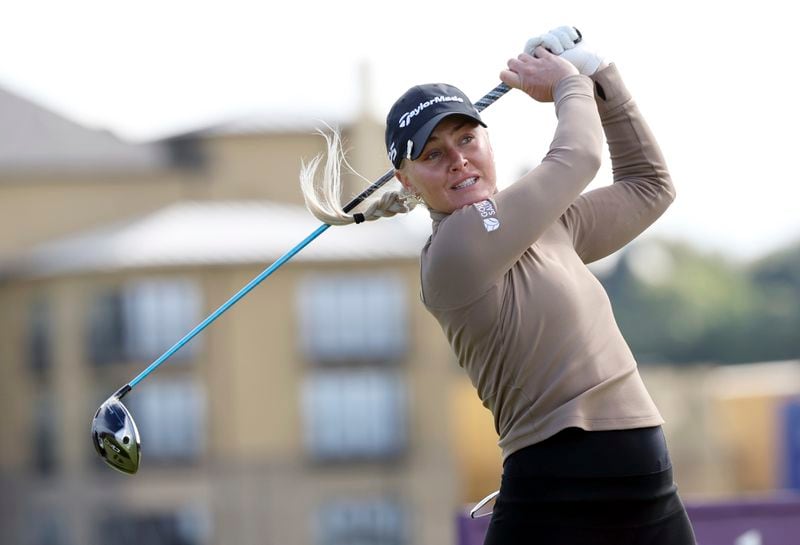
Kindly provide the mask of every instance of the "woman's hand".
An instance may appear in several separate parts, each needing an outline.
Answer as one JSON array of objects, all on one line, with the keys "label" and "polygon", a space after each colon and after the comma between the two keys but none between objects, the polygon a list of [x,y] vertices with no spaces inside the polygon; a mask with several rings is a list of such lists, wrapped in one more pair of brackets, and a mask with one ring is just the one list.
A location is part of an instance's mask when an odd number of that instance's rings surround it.
[{"label": "woman's hand", "polygon": [[537,47],[541,45],[552,53],[565,59],[574,64],[581,74],[591,76],[596,72],[603,70],[609,64],[598,51],[589,46],[575,27],[561,26],[542,35],[529,39],[524,48],[524,52],[530,53]]},{"label": "woman's hand", "polygon": [[512,88],[520,89],[536,100],[542,102],[553,102],[553,90],[561,80],[566,77],[579,74],[575,66],[568,61],[547,51],[544,47],[538,46],[533,51],[533,56],[523,52],[517,58],[508,60],[508,69],[500,72],[500,80]]}]

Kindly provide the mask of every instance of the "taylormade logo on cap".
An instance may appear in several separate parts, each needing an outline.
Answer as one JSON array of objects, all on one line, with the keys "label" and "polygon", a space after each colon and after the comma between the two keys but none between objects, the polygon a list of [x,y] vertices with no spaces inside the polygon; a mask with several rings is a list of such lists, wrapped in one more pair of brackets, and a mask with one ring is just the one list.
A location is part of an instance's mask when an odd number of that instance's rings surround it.
[{"label": "taylormade logo on cap", "polygon": [[458,96],[441,96],[441,95],[432,98],[429,100],[419,104],[415,109],[405,112],[400,116],[399,127],[407,127],[413,117],[417,115],[426,108],[436,103],[457,101],[463,103],[464,99]]}]

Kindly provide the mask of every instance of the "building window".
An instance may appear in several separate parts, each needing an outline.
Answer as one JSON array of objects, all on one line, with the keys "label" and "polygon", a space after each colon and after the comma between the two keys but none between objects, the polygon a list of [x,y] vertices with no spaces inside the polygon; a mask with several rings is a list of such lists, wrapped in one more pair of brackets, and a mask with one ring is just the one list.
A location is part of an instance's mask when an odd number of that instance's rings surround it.
[{"label": "building window", "polygon": [[[201,312],[201,301],[200,290],[194,282],[183,280],[156,279],[133,282],[120,289],[101,293],[94,299],[89,316],[89,352],[91,361],[98,364],[133,361],[151,361],[159,356],[184,336],[198,323]],[[176,359],[191,357],[197,349],[199,339],[194,339],[172,357]]]},{"label": "building window", "polygon": [[62,428],[57,420],[61,413],[57,410],[52,396],[42,392],[34,398],[35,402],[33,418],[34,426],[32,436],[33,442],[32,446],[33,452],[30,458],[35,469],[40,475],[52,475],[56,470],[58,448],[53,446],[60,444],[63,439],[57,432]]},{"label": "building window", "polygon": [[30,305],[30,310],[28,324],[27,341],[28,355],[30,368],[35,372],[41,374],[48,370],[52,364],[52,338],[53,332],[51,311],[49,303],[43,299],[37,299]]},{"label": "building window", "polygon": [[97,295],[92,302],[89,315],[89,355],[92,362],[97,364],[124,361],[123,346],[122,298],[118,292],[106,292]]},{"label": "building window", "polygon": [[49,505],[34,505],[23,520],[25,523],[22,529],[22,543],[40,545],[69,545],[75,542],[71,538],[71,531],[68,516],[65,512]]},{"label": "building window", "polygon": [[316,514],[315,545],[402,545],[408,542],[408,526],[406,512],[398,502],[387,499],[376,499],[374,500],[340,500],[331,502],[321,507]]},{"label": "building window", "polygon": [[142,464],[151,461],[158,463],[183,462],[197,460],[205,450],[207,422],[206,415],[206,391],[192,379],[167,379],[163,378],[151,383],[126,402],[139,431],[142,444]]},{"label": "building window", "polygon": [[210,515],[207,509],[190,508],[181,510],[161,512],[143,513],[119,513],[105,516],[100,519],[97,528],[97,543],[106,543],[111,536],[115,545],[203,545],[210,542]]},{"label": "building window", "polygon": [[397,373],[367,368],[350,368],[315,372],[305,379],[302,396],[306,448],[313,460],[324,462],[332,461],[377,460],[397,457],[404,452],[407,441],[407,424],[406,420],[407,400],[405,381]]},{"label": "building window", "polygon": [[404,283],[399,276],[389,273],[341,274],[310,277],[300,284],[298,300],[302,349],[308,358],[315,362],[334,363],[382,362],[400,359],[404,355],[408,340],[407,307],[407,295]]}]

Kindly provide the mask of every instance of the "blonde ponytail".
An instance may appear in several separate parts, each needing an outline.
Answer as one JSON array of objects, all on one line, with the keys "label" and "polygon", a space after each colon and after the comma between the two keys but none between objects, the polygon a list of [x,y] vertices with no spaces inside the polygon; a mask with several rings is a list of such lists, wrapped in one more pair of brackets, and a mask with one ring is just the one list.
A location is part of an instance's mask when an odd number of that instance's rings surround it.
[{"label": "blonde ponytail", "polygon": [[308,163],[302,163],[299,177],[302,191],[307,209],[318,219],[329,225],[345,225],[362,221],[370,221],[383,217],[390,217],[400,213],[410,212],[419,201],[405,191],[383,191],[367,199],[358,206],[362,211],[355,214],[344,213],[341,202],[341,164],[358,175],[348,162],[342,149],[339,132],[331,128],[330,135],[322,131],[318,131],[326,141],[326,158],[321,178],[317,178],[317,171],[322,161],[322,154],[316,156]]}]

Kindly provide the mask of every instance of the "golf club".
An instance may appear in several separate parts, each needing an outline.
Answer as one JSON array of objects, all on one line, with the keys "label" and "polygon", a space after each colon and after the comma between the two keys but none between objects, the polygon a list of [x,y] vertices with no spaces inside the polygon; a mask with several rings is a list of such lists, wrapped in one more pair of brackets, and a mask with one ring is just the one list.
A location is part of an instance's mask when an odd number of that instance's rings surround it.
[{"label": "golf club", "polygon": [[[92,421],[91,429],[93,444],[98,453],[109,466],[128,475],[136,473],[141,457],[141,443],[137,427],[130,413],[121,401],[135,386],[248,293],[330,227],[330,224],[322,224],[308,236],[263,271],[176,343],[132,380],[107,399],[98,409]],[[390,169],[382,176],[344,206],[343,210],[348,213],[394,177],[394,169]],[[511,89],[504,84],[500,84],[475,103],[476,110],[482,111]]]},{"label": "golf club", "polygon": [[[113,468],[127,474],[133,474],[137,472],[141,458],[141,443],[137,427],[130,413],[121,401],[135,386],[243,297],[330,227],[324,223],[258,275],[153,362],[130,382],[118,390],[99,407],[92,421],[91,432],[94,447],[105,462]],[[344,212],[349,212],[395,176],[392,168],[383,175],[343,207]],[[508,92],[510,88],[502,82],[473,104],[478,111],[482,111]]]}]

